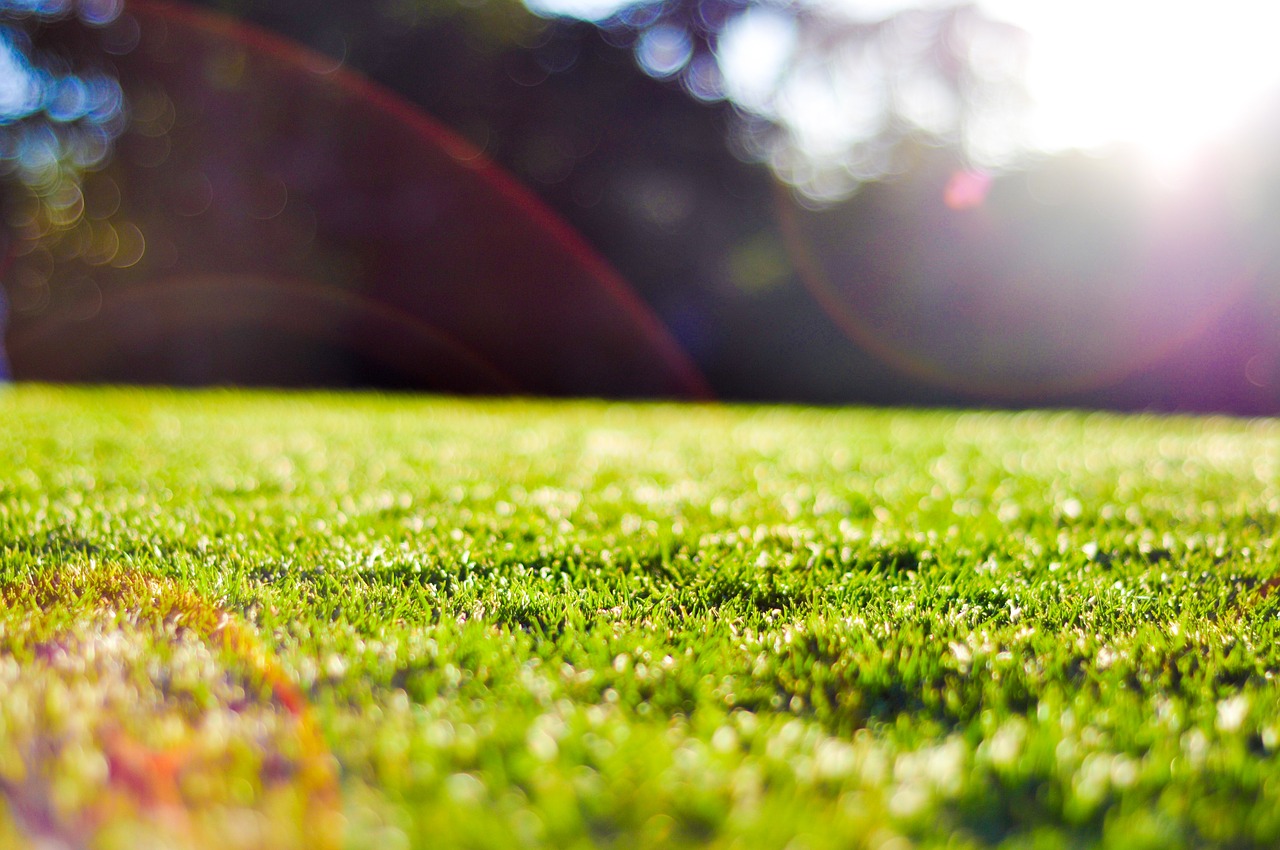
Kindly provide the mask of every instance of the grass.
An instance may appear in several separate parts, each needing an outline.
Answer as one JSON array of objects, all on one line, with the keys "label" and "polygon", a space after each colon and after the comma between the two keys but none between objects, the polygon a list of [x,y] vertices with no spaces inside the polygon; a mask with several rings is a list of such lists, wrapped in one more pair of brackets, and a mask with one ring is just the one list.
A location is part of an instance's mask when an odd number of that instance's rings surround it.
[{"label": "grass", "polygon": [[186,393],[17,387],[0,395],[0,847],[604,847],[881,848],[1274,847],[1280,844],[1280,704],[1275,540],[1280,499],[1280,423],[1223,419],[629,405],[235,392]]}]

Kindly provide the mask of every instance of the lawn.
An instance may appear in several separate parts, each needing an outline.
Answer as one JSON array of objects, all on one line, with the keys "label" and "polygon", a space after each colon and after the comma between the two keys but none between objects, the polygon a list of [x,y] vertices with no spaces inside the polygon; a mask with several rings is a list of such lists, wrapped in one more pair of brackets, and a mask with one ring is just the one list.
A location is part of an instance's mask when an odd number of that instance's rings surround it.
[{"label": "lawn", "polygon": [[1280,500],[1280,424],[1268,421],[1085,414],[842,410],[443,399],[407,396],[21,388],[0,392],[0,847],[122,848],[445,847],[1072,848],[1278,847],[1280,839],[1280,705],[1275,538]]}]

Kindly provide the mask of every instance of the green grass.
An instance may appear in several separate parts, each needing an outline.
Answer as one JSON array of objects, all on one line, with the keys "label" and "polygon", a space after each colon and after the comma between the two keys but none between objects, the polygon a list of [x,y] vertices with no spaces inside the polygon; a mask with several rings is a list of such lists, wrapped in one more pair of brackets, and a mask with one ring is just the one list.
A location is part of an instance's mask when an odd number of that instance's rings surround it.
[{"label": "green grass", "polygon": [[1280,423],[1223,419],[623,405],[360,396],[66,390],[20,386],[0,396],[0,846],[146,846],[146,835],[183,847],[370,847],[1115,848],[1280,847],[1280,704],[1275,539],[1280,501]]}]

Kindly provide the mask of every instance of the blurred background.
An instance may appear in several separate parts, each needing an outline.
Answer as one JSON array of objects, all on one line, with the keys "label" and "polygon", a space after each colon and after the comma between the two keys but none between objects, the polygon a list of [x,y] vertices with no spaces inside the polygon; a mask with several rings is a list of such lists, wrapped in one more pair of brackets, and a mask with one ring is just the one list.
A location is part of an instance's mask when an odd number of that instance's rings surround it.
[{"label": "blurred background", "polygon": [[1272,414],[1280,411],[1280,58],[1269,41],[1280,26],[1280,8],[1255,2],[839,0],[334,0],[0,0],[0,274],[5,306],[5,373],[18,380],[393,388],[431,391],[886,404],[1054,406]]}]

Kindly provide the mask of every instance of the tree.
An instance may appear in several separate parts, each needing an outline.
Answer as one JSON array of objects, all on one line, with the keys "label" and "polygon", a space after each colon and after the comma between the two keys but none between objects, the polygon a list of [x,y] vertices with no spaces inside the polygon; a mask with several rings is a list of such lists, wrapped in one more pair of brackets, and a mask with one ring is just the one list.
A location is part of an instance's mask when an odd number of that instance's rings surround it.
[{"label": "tree", "polygon": [[[318,66],[355,68],[455,129],[532,189],[608,258],[695,361],[722,397],[824,401],[960,403],[1019,383],[1033,402],[1047,372],[1068,379],[1076,353],[1091,355],[1079,373],[1101,376],[1108,342],[1124,340],[1148,353],[1165,351],[1132,330],[1141,317],[1158,332],[1217,321],[1174,297],[1095,312],[1118,299],[1136,243],[1127,227],[1149,232],[1149,209],[1131,206],[1125,163],[1087,158],[1011,162],[1019,149],[1021,35],[963,2],[861,20],[816,4],[674,0],[633,5],[594,21],[536,16],[514,0],[203,0],[326,53]],[[97,287],[139,272],[98,265],[110,240],[130,235],[124,211],[111,218],[113,184],[120,210],[147,210],[152,198],[193,189],[188,210],[201,207],[207,185],[183,186],[180,173],[148,166],[191,127],[174,135],[162,85],[128,73],[116,80],[131,108],[131,126],[55,115],[54,100],[2,86],[7,257],[26,252],[3,277],[19,331],[46,309],[72,310]],[[1237,274],[1231,257],[1269,253],[1232,250],[1227,230],[1251,245],[1270,246],[1275,210],[1261,183],[1236,195],[1257,200],[1265,215],[1222,202],[1219,228],[1171,230],[1175,246],[1146,246],[1167,258],[1196,254],[1167,271],[1189,293],[1203,275],[1230,278],[1223,309],[1247,332],[1194,343],[1214,355],[1163,361],[1105,391],[1095,382],[1063,398],[1074,404],[1196,406],[1197,386],[1224,387],[1211,404],[1252,411],[1273,409],[1277,390],[1256,386],[1278,345],[1265,325],[1275,300]],[[90,79],[133,68],[126,17],[105,25],[68,3],[4,0],[7,55],[48,94],[68,75]],[[444,387],[433,380],[305,348],[273,381]],[[307,228],[305,208],[296,222],[242,223],[234,251],[205,246],[210,265],[270,266],[281,258],[266,238],[281,223]],[[347,243],[321,240],[310,249],[316,275],[340,277],[378,255],[354,244],[368,234]],[[734,77],[735,51],[762,33],[774,41],[775,57],[756,78]],[[198,249],[202,235],[184,218],[158,225],[155,250],[181,229]],[[120,152],[114,160],[75,156],[77,133]],[[280,139],[288,140],[295,112],[259,109]],[[956,176],[973,192],[948,206],[947,190]],[[327,155],[322,144],[298,153],[299,167]],[[302,136],[324,140],[323,126],[293,126]],[[144,350],[131,362],[150,365],[168,354]],[[1262,351],[1242,368],[1242,340]],[[232,50],[213,76],[236,71]],[[1272,282],[1274,262],[1255,263]],[[1055,202],[1041,188],[1063,184]]]}]

